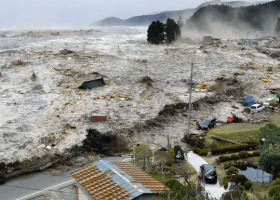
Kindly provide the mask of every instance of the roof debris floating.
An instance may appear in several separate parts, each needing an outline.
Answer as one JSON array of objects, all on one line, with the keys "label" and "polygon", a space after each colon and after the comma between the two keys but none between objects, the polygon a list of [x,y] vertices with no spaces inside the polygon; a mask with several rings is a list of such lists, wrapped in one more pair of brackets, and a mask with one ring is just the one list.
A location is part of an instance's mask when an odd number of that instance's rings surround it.
[{"label": "roof debris floating", "polygon": [[104,86],[105,84],[106,86],[106,84],[103,78],[99,78],[101,79],[98,79],[90,81],[83,82],[83,84],[78,88],[81,89],[91,89]]},{"label": "roof debris floating", "polygon": [[14,65],[21,65],[22,63],[22,61],[20,60],[15,60],[17,61],[12,61],[11,64]]},{"label": "roof debris floating", "polygon": [[62,50],[59,52],[64,55],[72,54],[76,52],[66,49]]}]

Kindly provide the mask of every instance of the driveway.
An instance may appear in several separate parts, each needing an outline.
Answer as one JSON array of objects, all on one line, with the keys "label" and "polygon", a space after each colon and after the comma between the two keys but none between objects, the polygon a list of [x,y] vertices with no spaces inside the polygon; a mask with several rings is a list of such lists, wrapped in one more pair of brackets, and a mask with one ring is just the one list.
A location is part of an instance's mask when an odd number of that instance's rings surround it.
[{"label": "driveway", "polygon": [[[215,185],[211,184],[205,184],[201,185],[204,186],[206,192],[208,192],[210,196],[211,196],[214,198],[220,199],[223,193],[227,191],[222,187],[220,185],[218,181]],[[193,166],[197,173],[201,172],[200,171],[200,166],[204,164],[208,164],[203,158],[196,154],[192,152],[189,152],[186,157],[186,160]]]}]

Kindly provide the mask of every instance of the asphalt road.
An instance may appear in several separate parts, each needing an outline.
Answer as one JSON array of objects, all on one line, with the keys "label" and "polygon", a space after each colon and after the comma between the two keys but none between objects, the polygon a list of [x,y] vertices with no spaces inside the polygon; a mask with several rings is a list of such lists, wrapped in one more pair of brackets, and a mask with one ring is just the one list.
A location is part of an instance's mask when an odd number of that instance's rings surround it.
[{"label": "asphalt road", "polygon": [[[70,185],[76,182],[74,180],[69,173],[78,169],[74,169],[64,174],[59,176],[44,175],[43,173],[38,173],[30,174],[18,177],[14,179],[8,180],[5,184],[0,186],[0,200],[26,200],[40,195],[44,193],[49,190],[56,190]],[[119,161],[130,161],[132,158],[124,157],[108,157],[106,158],[102,158],[102,160]],[[23,186],[25,188],[19,188]],[[31,189],[24,189],[29,188]]]}]

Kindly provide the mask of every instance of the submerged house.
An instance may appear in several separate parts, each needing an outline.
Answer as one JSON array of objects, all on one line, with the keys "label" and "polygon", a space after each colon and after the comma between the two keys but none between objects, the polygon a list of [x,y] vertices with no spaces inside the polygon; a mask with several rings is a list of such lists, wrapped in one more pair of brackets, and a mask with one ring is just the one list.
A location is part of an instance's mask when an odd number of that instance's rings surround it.
[{"label": "submerged house", "polygon": [[221,40],[217,38],[213,38],[212,36],[204,36],[202,44],[203,43],[205,45],[220,44],[221,42]]},{"label": "submerged house", "polygon": [[77,182],[78,188],[81,195],[81,199],[90,200],[154,200],[158,200],[162,198],[158,195],[164,192],[165,188],[164,184],[156,180],[141,170],[137,167],[129,163],[125,162],[115,162],[100,160],[90,165],[85,167],[71,174]]}]

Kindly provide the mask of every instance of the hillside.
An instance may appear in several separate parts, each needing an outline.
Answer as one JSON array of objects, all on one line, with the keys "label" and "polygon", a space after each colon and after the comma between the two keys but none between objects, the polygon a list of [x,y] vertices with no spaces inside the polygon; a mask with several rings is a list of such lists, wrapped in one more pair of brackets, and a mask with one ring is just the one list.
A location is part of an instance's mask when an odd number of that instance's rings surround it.
[{"label": "hillside", "polygon": [[253,31],[259,31],[274,32],[276,23],[280,10],[280,0],[270,2],[251,6],[234,8],[226,5],[212,5],[205,7],[203,7],[195,12],[193,16],[189,19],[187,29],[195,30],[199,32],[206,32],[209,34],[217,34],[223,30],[223,32],[229,30],[237,32],[238,31],[242,32]]},{"label": "hillside", "polygon": [[176,11],[167,11],[154,14],[144,15],[132,17],[128,19],[125,20],[113,17],[111,17],[101,20],[97,22],[93,23],[93,25],[98,26],[141,26],[148,25],[153,21],[154,21],[158,20],[163,22],[167,20],[167,18],[172,18],[176,20],[178,20],[180,16],[181,17],[185,20],[190,18],[196,11],[203,7],[211,5],[227,5],[232,7],[249,6],[254,4],[246,2],[245,1],[241,1],[225,2],[218,0],[214,0],[212,1],[208,1],[193,9],[187,9]]}]

